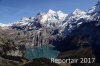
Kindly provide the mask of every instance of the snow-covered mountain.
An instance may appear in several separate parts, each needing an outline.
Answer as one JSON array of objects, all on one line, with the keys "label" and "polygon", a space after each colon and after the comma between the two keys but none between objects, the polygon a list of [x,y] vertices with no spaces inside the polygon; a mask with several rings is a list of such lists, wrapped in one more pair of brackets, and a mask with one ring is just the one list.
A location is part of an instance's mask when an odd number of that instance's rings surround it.
[{"label": "snow-covered mountain", "polygon": [[65,18],[69,15],[62,12],[63,11],[58,11],[56,12],[50,9],[46,15],[45,13],[42,17],[41,22],[44,23],[59,23],[65,20]]},{"label": "snow-covered mountain", "polygon": [[19,27],[23,29],[38,29],[42,27],[48,27],[54,29],[60,29],[64,30],[65,28],[69,26],[70,27],[66,30],[70,29],[68,30],[73,29],[74,26],[73,25],[77,26],[75,25],[79,26],[81,23],[82,25],[82,20],[87,20],[88,21],[93,19],[94,18],[90,15],[86,13],[88,12],[82,11],[80,9],[76,9],[73,13],[69,14],[66,14],[61,11],[54,11],[50,9],[47,13],[40,13],[35,16],[36,17],[25,18],[21,19],[21,20],[16,22],[16,23],[12,25],[14,28],[18,27],[19,29]]},{"label": "snow-covered mountain", "polygon": [[[84,23],[93,21],[97,21],[98,19],[99,16],[100,18],[99,11],[100,1],[98,1],[96,5],[94,7],[87,11],[83,11],[79,9],[77,9],[73,12],[69,14],[66,14],[61,11],[55,11],[50,9],[47,13],[43,12],[45,13],[38,13],[36,16],[32,17],[25,17],[13,24],[6,28],[10,28],[10,30],[11,32],[14,28],[17,32],[17,30],[24,31],[25,31],[24,33],[22,31],[23,36],[25,36],[23,35],[27,33],[28,35],[29,31],[31,32],[30,35],[32,34],[33,36],[33,33],[35,37],[34,38],[35,41],[37,37],[38,41],[39,40],[42,41],[42,40],[38,39],[38,38],[42,37],[44,41],[44,38],[46,42],[46,37],[47,38],[50,38],[47,41],[48,42],[52,40],[58,39],[56,37],[64,35],[65,36],[70,34],[68,33],[72,33],[71,32],[79,27]],[[33,46],[37,44],[37,43],[34,44],[33,42],[34,45]],[[39,43],[42,44],[43,42],[42,42]],[[100,23],[96,24],[99,25]],[[31,38],[30,41],[32,41]],[[43,43],[48,44],[46,43],[45,42]],[[6,26],[5,24],[4,26]]]},{"label": "snow-covered mountain", "polygon": [[21,26],[26,25],[30,22],[31,22],[34,17],[29,18],[25,17],[23,18],[19,21],[16,22],[16,25]]},{"label": "snow-covered mountain", "polygon": [[[47,13],[39,13],[34,17],[28,17],[30,18],[26,17],[23,18],[19,21],[18,21],[11,26],[16,27],[22,27],[24,29],[27,27],[31,29],[36,28],[38,28],[39,25],[52,28],[62,28],[63,31],[67,26],[68,29],[67,30],[73,29],[75,26],[78,26],[84,22],[84,20],[89,21],[93,20],[94,16],[95,15],[99,12],[100,8],[99,10],[100,2],[99,0],[98,3],[94,6],[88,11],[87,12],[85,11],[79,10],[81,9],[76,9],[73,13],[69,14],[66,14],[61,11],[54,11],[50,9]],[[6,26],[4,23],[2,26]]]},{"label": "snow-covered mountain", "polygon": [[[16,27],[22,27],[24,30],[26,27],[30,28],[34,29],[32,28],[36,28],[41,27],[39,26],[40,24],[42,28],[44,25],[45,27],[56,28],[62,28],[62,30],[66,28],[67,26],[68,29],[67,30],[73,29],[75,26],[78,26],[84,22],[84,20],[89,21],[95,20],[94,19],[94,17],[98,16],[99,19],[100,15],[99,17],[100,13],[100,0],[97,2],[97,4],[87,11],[83,11],[79,9],[76,9],[73,13],[69,14],[66,14],[61,11],[54,11],[50,9],[47,13],[39,13],[34,17],[28,17],[30,18],[26,17],[23,18],[19,21],[18,21],[11,26]],[[0,24],[4,27],[5,26],[9,26],[5,24]]]},{"label": "snow-covered mountain", "polygon": [[89,14],[94,17],[94,20],[100,20],[100,0],[98,0],[97,4],[90,9],[89,8],[88,14]]},{"label": "snow-covered mountain", "polygon": [[[100,0],[98,0],[97,4],[87,11],[83,11],[79,9],[76,9],[73,13],[69,14],[66,14],[61,11],[54,11],[50,9],[47,13],[40,13],[38,14],[34,17],[28,17],[30,18],[26,17],[23,18],[19,21],[18,21],[11,26],[15,26],[18,27],[16,26],[20,27],[18,26],[23,27],[24,25],[24,29],[26,25],[27,26],[31,28],[35,27],[33,26],[37,27],[38,25],[39,24],[42,26],[48,27],[52,28],[50,27],[57,28],[59,27],[64,29],[64,28],[69,26],[70,28],[73,27],[73,23],[75,25],[76,24],[78,26],[83,23],[85,19],[87,21],[91,21],[95,18],[94,17],[98,16],[99,19],[100,17]],[[9,25],[3,24],[1,24],[2,27],[7,26]],[[83,19],[83,22],[82,21]],[[37,23],[37,26],[36,25]]]},{"label": "snow-covered mountain", "polygon": [[[15,56],[19,56],[22,57],[24,53],[25,55],[25,50],[28,48],[30,48],[38,46],[46,45],[51,44],[58,47],[59,49],[64,50],[65,50],[65,48],[69,49],[73,49],[73,47],[78,47],[84,45],[88,43],[93,44],[90,42],[95,42],[95,44],[100,44],[100,0],[97,3],[97,4],[87,11],[83,11],[79,9],[77,9],[73,12],[69,14],[66,14],[61,11],[55,11],[50,9],[47,13],[38,13],[36,16],[32,17],[25,17],[13,24],[4,24],[0,23],[0,53],[7,55]],[[74,45],[70,41],[75,42]],[[68,37],[69,36],[71,37]],[[93,40],[94,39],[96,40]]]},{"label": "snow-covered mountain", "polygon": [[66,28],[67,32],[71,31],[72,30],[76,27],[77,27],[83,23],[85,21],[89,21],[93,19],[93,17],[87,14],[88,13],[79,9],[76,9],[73,13],[69,14],[65,20],[62,26],[64,28]]},{"label": "snow-covered mountain", "polygon": [[92,20],[91,16],[87,14],[88,13],[80,10],[81,9],[76,9],[73,13],[69,14],[66,14],[61,11],[54,11],[50,9],[47,13],[40,13],[37,15],[35,16],[37,17],[28,18],[24,18],[13,25],[23,26],[28,25],[29,26],[33,24],[31,23],[36,23],[34,22],[39,23],[42,25],[46,27],[57,27],[55,28],[59,27],[63,27],[67,26],[67,23],[73,23],[74,21],[74,23],[81,19],[90,20]]},{"label": "snow-covered mountain", "polygon": [[89,9],[88,13],[100,12],[100,0],[98,0],[97,4],[90,9]]}]

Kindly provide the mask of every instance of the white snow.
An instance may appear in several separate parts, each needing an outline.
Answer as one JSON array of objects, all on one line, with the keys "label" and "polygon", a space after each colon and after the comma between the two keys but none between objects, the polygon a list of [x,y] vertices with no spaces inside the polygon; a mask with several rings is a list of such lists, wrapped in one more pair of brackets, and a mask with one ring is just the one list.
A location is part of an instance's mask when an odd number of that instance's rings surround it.
[{"label": "white snow", "polygon": [[83,11],[79,9],[76,9],[72,14],[74,15],[69,18],[69,19],[73,20],[71,19],[78,20],[82,18],[87,20],[91,20],[92,16],[91,18],[91,15],[88,15],[87,12]]},{"label": "white snow", "polygon": [[61,11],[57,11],[58,16],[59,20],[65,21],[63,20],[69,15],[67,14],[66,14]]},{"label": "white snow", "polygon": [[93,13],[95,10],[96,6],[94,6],[90,9],[89,9],[88,13]]},{"label": "white snow", "polygon": [[79,9],[77,9],[72,13],[75,15],[83,15],[87,13]]},{"label": "white snow", "polygon": [[97,4],[91,8],[88,12],[89,13],[100,12],[100,0],[98,0]]},{"label": "white snow", "polygon": [[[29,23],[31,22],[36,22],[35,19],[35,18],[38,19],[38,20],[40,23],[41,24],[44,26],[49,27],[58,28],[56,27],[66,28],[64,27],[69,26],[69,29],[72,29],[75,25],[76,26],[78,26],[84,22],[81,21],[80,23],[79,20],[83,19],[87,21],[93,20],[94,16],[92,15],[91,17],[91,13],[95,12],[97,12],[95,13],[94,14],[94,15],[99,13],[97,13],[99,11],[100,13],[100,0],[98,0],[98,3],[94,6],[87,12],[83,11],[79,9],[75,9],[75,11],[74,12],[70,14],[66,14],[61,11],[55,11],[51,9],[46,13],[40,14],[39,14],[35,17],[31,17],[29,18],[25,17],[21,19],[21,20],[16,22],[15,24],[19,26],[21,26],[29,24],[30,25]],[[7,24],[4,24],[0,23],[1,26],[7,26]],[[72,24],[74,24],[74,26],[73,26]],[[34,23],[30,23],[32,24]]]},{"label": "white snow", "polygon": [[30,22],[33,21],[33,17],[30,19],[26,17],[22,18],[21,20],[16,22],[16,26],[17,25],[21,26],[26,25]]},{"label": "white snow", "polygon": [[42,15],[41,23],[44,25],[50,26],[51,28],[51,25],[55,24],[58,25],[56,24],[61,24],[65,19],[68,15],[69,14],[66,14],[61,11],[55,11],[50,9],[46,14]]},{"label": "white snow", "polygon": [[49,9],[48,13],[54,15],[56,14],[56,12],[50,9]]}]

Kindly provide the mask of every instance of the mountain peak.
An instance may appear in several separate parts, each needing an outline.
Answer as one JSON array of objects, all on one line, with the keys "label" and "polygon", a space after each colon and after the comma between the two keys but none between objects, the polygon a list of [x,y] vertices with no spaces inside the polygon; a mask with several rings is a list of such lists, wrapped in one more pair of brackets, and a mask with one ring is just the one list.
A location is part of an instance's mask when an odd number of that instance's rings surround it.
[{"label": "mountain peak", "polygon": [[15,24],[20,26],[25,25],[32,21],[33,17],[27,18],[28,17],[23,17],[21,20],[16,22]]},{"label": "mountain peak", "polygon": [[55,14],[57,12],[53,11],[55,10],[49,9],[48,13],[51,14]]},{"label": "mountain peak", "polygon": [[44,23],[56,23],[64,20],[65,18],[68,14],[66,14],[61,11],[55,11],[50,9],[46,14],[42,15],[42,17],[41,22]]},{"label": "mountain peak", "polygon": [[69,15],[67,14],[66,14],[61,11],[57,11],[58,16],[59,20],[65,21],[63,20]]},{"label": "mountain peak", "polygon": [[76,10],[72,13],[75,15],[82,15],[86,14],[86,12],[79,9],[74,9]]},{"label": "mountain peak", "polygon": [[91,13],[100,12],[100,0],[98,0],[96,5],[91,8],[88,12],[89,13]]}]

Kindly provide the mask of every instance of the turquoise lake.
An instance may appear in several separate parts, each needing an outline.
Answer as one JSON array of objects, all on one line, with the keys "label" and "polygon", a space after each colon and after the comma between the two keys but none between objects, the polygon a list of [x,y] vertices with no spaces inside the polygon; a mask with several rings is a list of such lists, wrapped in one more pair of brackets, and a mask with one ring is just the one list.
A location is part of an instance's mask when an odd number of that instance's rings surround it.
[{"label": "turquoise lake", "polygon": [[44,58],[49,58],[47,59],[52,58],[56,58],[59,52],[53,48],[55,47],[51,45],[43,45],[43,46],[31,48],[28,48],[25,53],[24,57],[28,59],[29,60],[36,59],[34,58],[39,58],[43,57]]}]

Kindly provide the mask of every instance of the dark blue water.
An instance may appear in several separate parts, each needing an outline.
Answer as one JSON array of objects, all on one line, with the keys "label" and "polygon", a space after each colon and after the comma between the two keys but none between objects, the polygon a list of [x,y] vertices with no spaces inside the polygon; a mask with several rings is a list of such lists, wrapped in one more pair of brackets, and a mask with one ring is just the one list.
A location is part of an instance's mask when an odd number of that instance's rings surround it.
[{"label": "dark blue water", "polygon": [[56,58],[59,52],[53,48],[55,47],[51,45],[45,45],[43,46],[31,48],[28,48],[25,53],[24,57],[30,60],[37,58],[42,58],[40,57],[49,58],[47,59],[52,58]]}]

